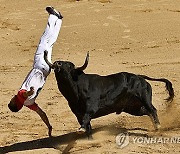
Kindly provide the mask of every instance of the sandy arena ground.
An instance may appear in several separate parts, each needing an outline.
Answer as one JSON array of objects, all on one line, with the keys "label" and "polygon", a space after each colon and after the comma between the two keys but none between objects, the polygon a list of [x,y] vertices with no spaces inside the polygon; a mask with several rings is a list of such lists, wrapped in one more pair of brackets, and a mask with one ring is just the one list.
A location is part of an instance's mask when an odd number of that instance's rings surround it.
[{"label": "sandy arena ground", "polygon": [[[25,154],[52,154],[67,153],[78,154],[82,153],[91,154],[141,153],[142,154],[153,153],[180,153],[180,143],[169,143],[171,142],[153,144],[133,142],[133,138],[143,138],[148,137],[165,138],[180,137],[180,120],[179,116],[180,104],[180,82],[180,0],[84,0],[76,2],[75,0],[35,0],[0,0],[0,45],[1,49],[0,58],[0,93],[1,97],[0,112],[0,154],[6,153]],[[13,113],[8,110],[7,105],[12,96],[16,94],[28,72],[32,68],[34,54],[40,37],[43,32],[46,25],[48,15],[45,10],[47,5],[51,5],[60,10],[64,17],[63,23],[59,37],[54,47],[52,59],[53,61],[61,59],[71,61],[78,66],[82,65],[87,51],[90,51],[90,59],[88,67],[85,71],[87,73],[97,73],[103,75],[124,71],[142,74],[157,78],[164,77],[172,81],[176,96],[174,100],[171,104],[166,103],[164,99],[168,96],[163,83],[154,82],[150,82],[153,88],[153,104],[158,109],[158,113],[162,128],[159,132],[155,132],[150,118],[146,116],[140,117],[136,117],[124,113],[119,115],[113,114],[93,120],[92,119],[93,135],[94,140],[89,140],[82,135],[78,135],[75,133],[79,126],[65,99],[58,90],[53,71],[49,76],[45,85],[37,100],[37,102],[46,112],[53,127],[53,138],[48,138],[46,127],[37,114],[25,107],[18,113]],[[130,144],[123,148],[120,148],[115,141],[116,136],[121,133],[129,133]]]}]

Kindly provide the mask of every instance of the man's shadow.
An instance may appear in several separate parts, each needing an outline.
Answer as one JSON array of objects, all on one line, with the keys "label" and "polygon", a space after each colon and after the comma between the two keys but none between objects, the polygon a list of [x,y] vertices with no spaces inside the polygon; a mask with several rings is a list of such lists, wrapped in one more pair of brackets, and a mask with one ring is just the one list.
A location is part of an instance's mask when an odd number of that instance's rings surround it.
[{"label": "man's shadow", "polygon": [[59,149],[58,146],[59,145],[67,144],[67,146],[63,151],[64,153],[68,153],[68,151],[72,148],[75,143],[76,140],[82,138],[86,137],[85,136],[84,134],[80,135],[75,132],[71,132],[73,133],[70,133],[54,137],[49,137],[35,140],[23,142],[13,144],[8,146],[0,147],[0,154],[4,154],[9,152],[20,151],[40,149],[46,148],[50,148]]},{"label": "man's shadow", "polygon": [[[73,148],[76,143],[76,140],[86,138],[88,139],[86,135],[87,134],[78,134],[75,132],[71,132],[73,133],[70,133],[54,137],[49,137],[35,140],[23,142],[13,144],[8,146],[0,147],[0,154],[4,154],[10,152],[21,151],[37,149],[49,148],[53,148],[61,151],[63,153],[69,153],[72,147]],[[128,129],[120,127],[118,128],[114,126],[109,127],[105,126],[104,126],[97,128],[93,129],[93,133],[94,133],[105,130],[114,135],[118,135],[118,133],[125,133],[131,130],[140,130],[147,131],[146,129],[136,128],[132,129]],[[144,136],[144,134],[138,133],[132,133],[129,135],[138,136]],[[65,150],[60,149],[62,150],[59,149],[59,145],[63,145],[63,144],[68,145],[63,149]]]}]

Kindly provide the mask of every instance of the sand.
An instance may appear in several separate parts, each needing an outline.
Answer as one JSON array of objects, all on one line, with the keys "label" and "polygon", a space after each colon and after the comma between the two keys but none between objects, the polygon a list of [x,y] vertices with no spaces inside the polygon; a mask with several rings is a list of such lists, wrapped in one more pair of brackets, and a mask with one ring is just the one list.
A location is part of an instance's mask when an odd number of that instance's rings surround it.
[{"label": "sand", "polygon": [[[89,154],[96,153],[100,154],[131,153],[180,153],[180,141],[175,143],[166,142],[152,143],[142,143],[140,139],[148,137],[151,138],[171,138],[180,136],[180,117],[179,119],[180,99],[179,93],[180,85],[180,35],[179,31],[180,25],[180,0],[174,0],[84,0],[80,1],[70,0],[60,0],[56,1],[48,0],[39,1],[27,0],[0,0],[0,44],[1,48],[0,59],[0,93],[1,97],[0,112],[0,153],[24,154],[42,153],[50,154],[69,153],[76,154],[85,153]],[[52,138],[48,137],[46,127],[37,114],[25,107],[18,113],[13,113],[8,110],[7,105],[12,96],[16,94],[28,72],[32,68],[34,54],[40,37],[43,32],[46,25],[48,15],[45,10],[47,5],[51,5],[60,10],[64,17],[63,23],[59,37],[54,46],[52,60],[67,60],[72,62],[77,66],[82,65],[87,51],[90,51],[90,61],[85,73],[97,73],[101,75],[107,75],[113,73],[125,71],[137,74],[145,74],[152,77],[169,79],[173,84],[175,92],[175,100],[170,104],[163,100],[168,96],[163,83],[154,82],[150,82],[153,89],[153,104],[157,109],[162,128],[160,131],[156,132],[149,117],[145,116],[141,117],[137,117],[124,113],[119,115],[113,114],[93,120],[92,119],[93,135],[93,140],[89,140],[83,135],[77,135],[76,131],[79,125],[75,117],[71,111],[65,99],[59,91],[56,82],[53,71],[49,76],[45,85],[37,100],[40,107],[46,112],[53,127]],[[117,145],[115,140],[117,135],[123,133],[129,133],[129,144],[123,148]],[[138,142],[132,142],[136,138],[140,138]]]}]

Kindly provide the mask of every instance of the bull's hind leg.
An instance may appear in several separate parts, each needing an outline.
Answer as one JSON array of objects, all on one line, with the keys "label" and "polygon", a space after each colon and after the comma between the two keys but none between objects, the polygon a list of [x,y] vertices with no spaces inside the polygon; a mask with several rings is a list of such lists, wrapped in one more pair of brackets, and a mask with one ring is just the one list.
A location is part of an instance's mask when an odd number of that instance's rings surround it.
[{"label": "bull's hind leg", "polygon": [[152,112],[150,114],[149,112],[149,117],[150,117],[154,125],[156,131],[157,130],[161,128],[161,126],[157,115],[157,111],[153,105],[152,107],[154,108]]},{"label": "bull's hind leg", "polygon": [[160,123],[158,117],[156,108],[152,105],[152,90],[150,85],[148,83],[147,87],[146,92],[145,90],[142,94],[142,98],[141,96],[144,105],[148,113],[148,114],[150,117],[152,121],[156,131],[157,130],[160,128]]},{"label": "bull's hind leg", "polygon": [[146,106],[146,108],[148,112],[148,114],[151,119],[155,129],[156,130],[160,129],[161,125],[160,127],[160,123],[158,117],[156,108],[150,103],[149,102]]},{"label": "bull's hind leg", "polygon": [[144,106],[142,107],[141,108],[139,115],[148,115],[151,119],[155,129],[156,130],[160,129],[161,126],[160,125],[159,119],[158,118],[156,109],[155,109],[153,105],[152,107],[154,108],[153,111],[148,111]]},{"label": "bull's hind leg", "polygon": [[159,119],[158,118],[156,108],[155,110],[154,106],[152,106],[149,112],[149,114],[148,114],[152,121],[155,129],[156,130],[160,129],[161,126],[160,125]]}]

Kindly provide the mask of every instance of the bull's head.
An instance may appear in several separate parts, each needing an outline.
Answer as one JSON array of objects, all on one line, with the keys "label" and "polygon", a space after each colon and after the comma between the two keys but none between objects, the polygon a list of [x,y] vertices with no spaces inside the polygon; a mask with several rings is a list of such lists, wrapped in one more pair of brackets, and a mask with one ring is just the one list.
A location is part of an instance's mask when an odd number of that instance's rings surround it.
[{"label": "bull's head", "polygon": [[89,58],[89,51],[87,54],[84,64],[80,67],[74,67],[76,66],[72,63],[67,61],[55,61],[53,64],[48,61],[47,56],[47,51],[45,51],[44,54],[44,58],[46,62],[49,66],[50,68],[54,69],[55,72],[59,72],[61,70],[65,70],[69,72],[70,72],[70,71],[75,69],[76,70],[81,71],[85,70],[88,64]]}]

